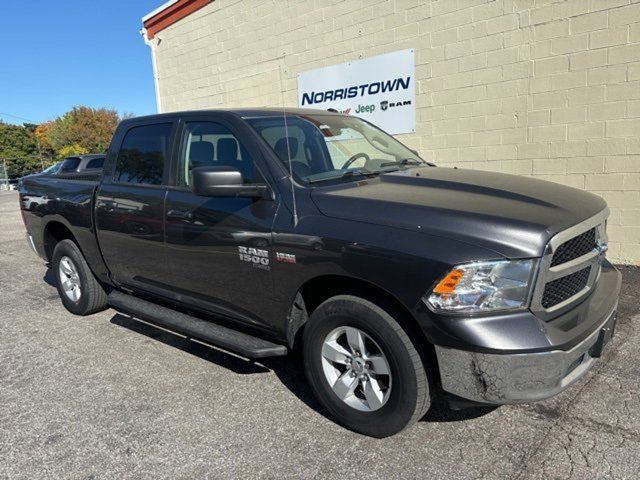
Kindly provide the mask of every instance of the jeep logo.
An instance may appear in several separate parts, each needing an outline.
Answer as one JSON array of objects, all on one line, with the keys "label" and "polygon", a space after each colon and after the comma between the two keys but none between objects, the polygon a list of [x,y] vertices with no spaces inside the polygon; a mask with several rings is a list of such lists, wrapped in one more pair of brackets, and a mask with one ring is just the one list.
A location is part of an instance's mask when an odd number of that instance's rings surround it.
[{"label": "jeep logo", "polygon": [[375,111],[375,105],[371,104],[372,105],[358,105],[355,111],[355,113],[359,114],[360,113],[371,113]]}]

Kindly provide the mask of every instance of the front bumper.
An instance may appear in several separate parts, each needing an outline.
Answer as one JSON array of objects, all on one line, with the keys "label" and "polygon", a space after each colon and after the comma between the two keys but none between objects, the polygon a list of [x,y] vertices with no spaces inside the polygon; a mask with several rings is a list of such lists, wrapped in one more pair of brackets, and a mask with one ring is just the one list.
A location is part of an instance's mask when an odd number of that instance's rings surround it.
[{"label": "front bumper", "polygon": [[[583,339],[566,349],[552,347],[545,351],[497,353],[465,350],[435,345],[443,390],[447,392],[471,401],[488,404],[504,404],[534,401],[550,397],[562,391],[585,375],[599,357],[615,330],[617,300],[620,282],[620,274],[614,269],[599,280],[609,283],[600,287],[611,294],[606,300],[607,308],[603,313],[603,298],[588,299],[576,309],[587,309],[586,316],[597,315],[598,318],[581,318],[587,323],[596,326]],[[598,301],[597,305],[589,304]],[[572,312],[565,314],[570,317]],[[578,331],[577,326],[572,331]]]}]

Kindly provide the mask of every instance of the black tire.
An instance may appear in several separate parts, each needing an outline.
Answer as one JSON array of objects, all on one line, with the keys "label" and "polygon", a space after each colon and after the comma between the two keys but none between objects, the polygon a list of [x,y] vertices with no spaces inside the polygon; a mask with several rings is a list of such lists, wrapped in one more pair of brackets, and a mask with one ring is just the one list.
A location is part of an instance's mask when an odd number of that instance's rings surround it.
[{"label": "black tire", "polygon": [[[383,309],[371,302],[358,297],[347,295],[340,295],[329,299],[320,305],[312,314],[305,328],[303,336],[304,362],[305,373],[317,399],[340,424],[352,430],[373,437],[382,438],[396,434],[418,421],[427,411],[431,403],[428,378],[421,356],[405,331],[396,320]],[[392,384],[388,399],[379,409],[372,411],[360,411],[341,400],[332,390],[322,368],[322,350],[325,339],[335,329],[341,327],[354,327],[365,333],[375,341],[387,358],[391,374]]]},{"label": "black tire", "polygon": [[[88,315],[103,310],[107,307],[107,295],[102,285],[98,282],[90,269],[79,248],[72,240],[66,239],[56,244],[52,258],[52,268],[56,286],[60,297],[63,304],[68,311],[77,315]],[[76,268],[79,280],[81,294],[78,300],[74,301],[68,297],[64,290],[60,276],[59,270],[60,260],[64,257],[68,257],[74,264]]]}]

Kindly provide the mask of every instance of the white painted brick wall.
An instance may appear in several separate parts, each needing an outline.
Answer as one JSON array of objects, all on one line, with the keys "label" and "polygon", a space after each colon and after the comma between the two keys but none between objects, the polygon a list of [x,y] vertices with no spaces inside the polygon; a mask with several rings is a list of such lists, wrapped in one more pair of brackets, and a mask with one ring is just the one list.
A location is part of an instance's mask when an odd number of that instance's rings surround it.
[{"label": "white painted brick wall", "polygon": [[302,71],[411,47],[416,50],[417,102],[417,134],[401,136],[403,141],[437,164],[528,175],[591,191],[605,198],[612,211],[609,223],[610,258],[618,262],[640,264],[640,2],[636,0],[376,0],[324,1],[316,0],[217,0],[158,34],[157,56],[163,111],[239,106],[282,106],[281,84],[285,88],[284,103],[296,106],[296,75]]}]

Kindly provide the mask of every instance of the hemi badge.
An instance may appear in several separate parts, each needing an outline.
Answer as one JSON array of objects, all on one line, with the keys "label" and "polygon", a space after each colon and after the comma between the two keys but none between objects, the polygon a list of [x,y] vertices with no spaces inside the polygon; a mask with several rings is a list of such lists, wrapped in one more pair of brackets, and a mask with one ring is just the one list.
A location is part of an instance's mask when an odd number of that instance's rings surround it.
[{"label": "hemi badge", "polygon": [[284,253],[280,252],[276,252],[276,261],[279,262],[292,264],[296,263],[296,256],[292,254]]}]

